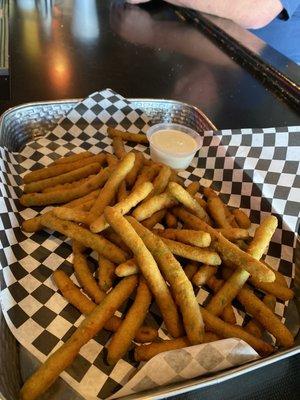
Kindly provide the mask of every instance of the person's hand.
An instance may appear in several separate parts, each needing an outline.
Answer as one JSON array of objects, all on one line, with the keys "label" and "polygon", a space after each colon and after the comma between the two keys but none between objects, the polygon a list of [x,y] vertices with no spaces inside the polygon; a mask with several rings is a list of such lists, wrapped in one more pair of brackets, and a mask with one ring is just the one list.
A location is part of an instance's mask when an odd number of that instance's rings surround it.
[{"label": "person's hand", "polygon": [[112,29],[129,42],[136,43],[152,45],[153,39],[153,34],[155,31],[155,22],[151,16],[148,12],[139,7],[134,7],[125,3],[117,1],[113,1],[111,4],[110,17],[110,22]]}]

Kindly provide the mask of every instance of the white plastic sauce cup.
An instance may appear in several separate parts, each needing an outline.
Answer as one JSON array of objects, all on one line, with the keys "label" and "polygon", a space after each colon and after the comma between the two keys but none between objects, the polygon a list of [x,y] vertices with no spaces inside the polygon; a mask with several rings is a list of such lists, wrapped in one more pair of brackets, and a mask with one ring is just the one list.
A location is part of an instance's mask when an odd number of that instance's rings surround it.
[{"label": "white plastic sauce cup", "polygon": [[[160,124],[156,124],[149,128],[146,134],[149,141],[150,147],[150,155],[152,160],[156,162],[160,162],[165,164],[175,169],[186,169],[190,164],[193,158],[202,145],[203,139],[198,133],[190,128],[183,125],[171,123],[162,123]],[[164,131],[167,130],[172,130],[181,132],[187,134],[195,140],[196,144],[192,151],[183,153],[182,151],[177,153],[173,152],[169,152],[163,149],[151,142],[151,138],[153,134],[159,131]]]}]

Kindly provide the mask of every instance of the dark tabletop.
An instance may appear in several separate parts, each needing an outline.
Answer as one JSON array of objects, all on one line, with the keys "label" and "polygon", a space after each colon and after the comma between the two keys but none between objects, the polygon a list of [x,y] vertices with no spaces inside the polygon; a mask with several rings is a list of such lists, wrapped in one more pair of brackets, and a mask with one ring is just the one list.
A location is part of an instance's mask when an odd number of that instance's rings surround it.
[{"label": "dark tabletop", "polygon": [[[169,6],[154,3],[142,8],[134,6],[124,7],[122,1],[55,1],[47,0],[37,2],[10,1],[10,101],[4,101],[8,90],[0,90],[0,112],[12,105],[33,101],[82,97],[102,88],[110,87],[127,97],[150,97],[174,99],[190,103],[202,109],[215,124],[219,128],[264,127],[293,125],[300,124],[300,117],[298,113],[269,90],[258,80],[237,63],[198,29],[180,20]],[[273,50],[262,45],[265,54]],[[277,62],[285,64],[287,59],[283,58]]]},{"label": "dark tabletop", "polygon": [[[159,98],[168,98],[190,103],[202,109],[218,128],[268,127],[300,124],[299,113],[284,102],[223,51],[197,28],[180,20],[169,6],[151,5],[144,7],[124,7],[120,1],[113,2],[91,0],[57,1],[10,1],[10,78],[0,78],[0,113],[9,107],[26,102],[67,98],[80,98],[100,89],[110,87],[126,97]],[[299,399],[299,355],[226,382],[177,397],[188,399]],[[262,50],[273,60],[273,50],[262,44]],[[285,65],[286,60],[276,54],[278,65]],[[293,74],[300,75],[293,65]]]}]

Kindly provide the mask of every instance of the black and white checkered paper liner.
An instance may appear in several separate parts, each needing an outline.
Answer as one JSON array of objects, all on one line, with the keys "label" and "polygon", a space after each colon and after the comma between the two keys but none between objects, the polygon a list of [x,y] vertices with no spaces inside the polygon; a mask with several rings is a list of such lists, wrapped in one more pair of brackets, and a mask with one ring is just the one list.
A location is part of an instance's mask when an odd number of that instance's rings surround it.
[{"label": "black and white checkered paper liner", "polygon": [[181,382],[190,379],[204,375],[210,374],[244,364],[259,358],[258,354],[246,343],[242,340],[238,339],[226,339],[213,342],[165,352],[159,354],[147,362],[134,376],[127,384],[109,399],[115,399],[168,384]]},{"label": "black and white checkered paper liner", "polygon": [[[128,101],[109,89],[93,94],[78,104],[60,121],[55,129],[46,136],[30,143],[18,154],[9,153],[5,148],[1,148],[1,169],[0,230],[2,246],[0,253],[2,269],[2,306],[7,323],[18,341],[42,362],[72,334],[83,318],[75,308],[67,303],[59,293],[51,277],[52,271],[61,268],[76,282],[73,274],[70,241],[58,233],[39,232],[28,235],[20,230],[21,222],[49,209],[24,208],[17,201],[21,194],[22,176],[29,171],[48,165],[54,160],[62,156],[86,150],[96,153],[103,151],[111,152],[111,142],[106,133],[108,125],[133,132],[145,132],[151,122],[141,110],[133,109]],[[243,209],[253,221],[253,230],[264,216],[271,212],[279,218],[279,226],[269,247],[266,261],[285,275],[290,285],[294,277],[293,255],[296,242],[296,228],[299,216],[300,180],[299,172],[300,128],[288,128],[256,130],[231,130],[204,133],[203,147],[188,169],[181,174],[188,182],[198,180],[205,186],[211,185],[222,194],[223,200],[231,206]],[[60,375],[76,390],[86,398],[105,398],[120,389],[128,380],[137,367],[130,353],[114,367],[107,366],[105,359],[106,347],[111,334],[104,330],[82,348],[71,367]],[[163,322],[155,305],[151,307],[150,320],[158,326]],[[284,319],[287,303],[277,302],[276,313]],[[200,304],[207,298],[208,292],[201,288],[197,296]],[[238,322],[242,323],[245,317],[243,311],[236,311]],[[135,149],[148,153],[148,148],[136,144]],[[128,142],[127,151],[134,147]],[[164,329],[160,329],[161,336],[165,337]]]}]

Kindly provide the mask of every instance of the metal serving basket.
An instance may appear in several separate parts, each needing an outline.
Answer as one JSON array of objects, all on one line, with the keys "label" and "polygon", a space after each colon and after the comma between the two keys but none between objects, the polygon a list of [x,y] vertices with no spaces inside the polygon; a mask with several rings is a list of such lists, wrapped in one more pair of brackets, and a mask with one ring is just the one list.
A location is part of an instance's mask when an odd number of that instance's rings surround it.
[{"label": "metal serving basket", "polygon": [[[12,152],[19,152],[25,145],[29,141],[47,134],[55,125],[61,117],[77,103],[79,99],[57,101],[26,104],[10,109],[3,114],[0,120],[0,145],[5,147]],[[18,392],[22,384],[22,370],[32,369],[36,361],[23,347],[19,345],[9,330],[0,309],[0,397],[4,400],[14,400],[19,398]],[[202,377],[136,394],[127,398],[135,399],[145,399],[150,397],[154,399],[162,398],[218,383],[293,355],[300,352],[300,334],[296,338],[294,347],[287,350],[280,351],[268,357],[239,367],[210,376]],[[129,99],[133,105],[142,109],[150,116],[153,123],[168,122],[185,124],[199,132],[217,129],[212,123],[199,109],[183,103],[167,100],[143,99]],[[299,319],[300,299],[299,285],[300,265],[300,247],[298,239],[295,257],[296,265],[296,276],[295,280],[296,294],[295,299],[289,307],[291,311],[287,317],[287,324],[290,317]],[[76,394],[60,378],[60,385],[65,385],[69,394],[67,398],[82,399]],[[53,399],[58,398],[50,393],[42,398]]]}]

